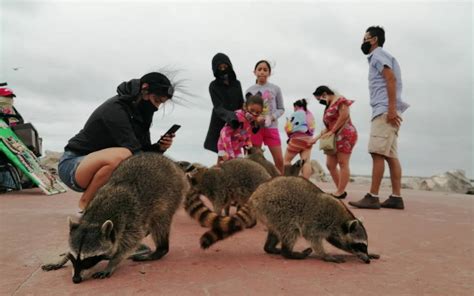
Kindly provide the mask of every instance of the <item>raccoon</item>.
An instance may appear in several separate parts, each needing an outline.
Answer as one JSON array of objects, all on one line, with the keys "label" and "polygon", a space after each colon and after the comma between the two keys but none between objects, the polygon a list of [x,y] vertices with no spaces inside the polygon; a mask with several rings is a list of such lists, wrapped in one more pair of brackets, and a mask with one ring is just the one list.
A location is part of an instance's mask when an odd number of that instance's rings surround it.
[{"label": "raccoon", "polygon": [[192,171],[197,168],[201,167],[205,167],[205,166],[199,163],[191,163],[187,161],[176,161],[175,163],[185,172],[187,173]]},{"label": "raccoon", "polygon": [[[202,226],[208,227],[212,226],[211,222],[221,213],[223,209],[227,208],[226,213],[228,216],[228,207],[234,202],[238,205],[244,205],[250,196],[259,185],[271,179],[271,177],[263,167],[256,163],[248,159],[233,159],[223,163],[219,166],[214,166],[210,168],[197,167],[188,175],[192,184],[192,188],[186,196],[185,208],[189,215],[199,221]],[[200,199],[201,194],[207,197],[213,205],[214,213],[208,209]],[[251,223],[251,221],[246,222]]]},{"label": "raccoon", "polygon": [[[265,252],[272,254],[280,254],[286,258],[293,259],[302,259],[306,257],[313,251],[323,260],[339,263],[344,262],[343,258],[333,256],[325,252],[322,242],[324,238],[334,246],[347,252],[354,254],[366,263],[370,263],[370,259],[378,259],[379,255],[367,253],[368,237],[363,225],[342,202],[325,193],[314,184],[301,177],[278,177],[259,186],[250,198],[248,203],[235,216],[249,213],[268,227],[268,233],[264,248]],[[224,222],[216,223],[211,230],[205,233],[201,238],[201,248],[208,248],[214,243],[227,237],[238,231],[242,231],[245,225],[242,221],[251,220],[252,217],[244,219],[232,217]],[[294,244],[300,235],[310,243],[311,247],[301,252],[293,251]],[[276,247],[281,241],[281,249]]]},{"label": "raccoon", "polygon": [[300,159],[301,160],[297,160],[294,164],[284,166],[284,176],[295,176],[295,177],[299,176],[300,172],[302,168],[305,163],[305,161]]},{"label": "raccoon", "polygon": [[[256,162],[263,166],[265,168],[272,178],[276,177],[281,175],[276,166],[265,158],[262,149],[254,146],[255,147],[251,147],[246,151],[248,151],[247,158]],[[298,161],[291,165],[286,165],[284,168],[284,176],[298,176],[304,163],[303,159]]]},{"label": "raccoon", "polygon": [[68,261],[72,261],[74,268],[73,282],[78,283],[82,281],[82,271],[92,267],[102,260],[109,260],[107,267],[103,270],[93,274],[93,278],[101,278],[110,277],[120,262],[137,249],[145,236],[151,234],[156,247],[155,251],[144,254],[136,254],[131,258],[136,261],[157,260],[164,256],[169,251],[169,235],[172,218],[189,188],[184,172],[174,163],[164,156],[154,153],[141,153],[122,162],[113,173],[109,181],[99,189],[94,198],[85,210],[78,222],[70,221],[69,245],[71,250],[57,263],[42,265],[43,270],[51,270],[60,268]]},{"label": "raccoon", "polygon": [[270,175],[273,178],[281,175],[276,166],[265,158],[262,149],[258,147],[250,147],[247,151],[248,153],[246,158],[251,160],[263,166]]}]

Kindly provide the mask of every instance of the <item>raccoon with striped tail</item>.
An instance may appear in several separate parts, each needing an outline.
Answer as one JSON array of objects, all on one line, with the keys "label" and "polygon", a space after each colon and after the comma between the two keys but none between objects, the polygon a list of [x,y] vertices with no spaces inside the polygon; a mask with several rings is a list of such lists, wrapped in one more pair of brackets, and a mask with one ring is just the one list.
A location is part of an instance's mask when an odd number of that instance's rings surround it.
[{"label": "raccoon with striped tail", "polygon": [[[211,227],[215,224],[221,223],[223,218],[226,222],[229,219],[218,215],[225,209],[228,216],[228,207],[234,203],[238,206],[244,205],[250,196],[259,185],[271,179],[271,177],[263,167],[253,161],[246,159],[234,159],[224,162],[218,166],[214,166],[209,168],[201,167],[194,168],[188,175],[192,188],[186,196],[185,203],[185,208],[189,215],[198,221],[203,227]],[[206,196],[212,204],[214,211],[212,211],[200,200],[200,195]],[[252,221],[245,221],[248,226],[253,225]]]},{"label": "raccoon with striped tail", "polygon": [[131,157],[121,163],[113,173],[109,181],[99,189],[94,198],[85,210],[78,222],[70,221],[69,245],[70,249],[57,263],[43,265],[42,269],[48,271],[60,268],[69,261],[73,262],[74,270],[73,282],[78,283],[82,281],[85,271],[103,260],[108,260],[108,264],[104,270],[94,273],[93,278],[103,278],[110,277],[119,264],[140,246],[142,239],[150,233],[156,247],[155,251],[144,254],[135,254],[132,258],[137,261],[157,260],[167,254],[169,249],[169,235],[172,219],[189,187],[183,170],[169,159],[157,153],[142,153]]},{"label": "raccoon with striped tail", "polygon": [[[244,229],[246,221],[256,219],[264,224],[269,229],[264,247],[265,252],[272,254],[278,254],[290,259],[305,259],[313,250],[321,260],[339,263],[344,262],[343,258],[334,256],[325,252],[322,243],[324,239],[337,248],[353,254],[366,263],[370,263],[370,259],[378,259],[379,255],[368,253],[368,237],[364,226],[342,202],[325,193],[310,181],[300,177],[277,177],[259,186],[249,199],[248,203],[232,217],[215,225],[201,237],[200,243],[202,248],[206,249],[218,241]],[[295,243],[300,235],[309,242],[311,247],[301,252],[292,251]],[[281,248],[276,247],[281,242]]]}]

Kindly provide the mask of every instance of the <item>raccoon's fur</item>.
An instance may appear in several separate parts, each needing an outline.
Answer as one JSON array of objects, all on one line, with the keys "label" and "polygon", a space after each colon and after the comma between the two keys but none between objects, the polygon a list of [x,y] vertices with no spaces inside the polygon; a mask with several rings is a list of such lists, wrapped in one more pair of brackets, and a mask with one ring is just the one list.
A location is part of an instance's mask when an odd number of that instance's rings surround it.
[{"label": "raccoon's fur", "polygon": [[[212,230],[205,233],[201,238],[201,247],[206,248],[238,231],[242,231],[245,226],[242,221],[251,220],[255,217],[268,227],[268,234],[264,249],[267,253],[280,254],[287,258],[296,259],[302,259],[306,257],[313,251],[321,258],[326,261],[341,262],[345,260],[327,254],[324,250],[322,242],[325,239],[331,244],[338,248],[356,255],[366,263],[370,263],[370,258],[378,258],[378,255],[367,253],[367,233],[362,223],[356,219],[347,207],[340,201],[325,193],[312,183],[301,177],[278,177],[259,186],[250,198],[248,203],[236,214],[241,216],[250,213],[251,217],[245,219],[233,217],[224,222],[214,225]],[[310,243],[311,247],[301,252],[293,252],[293,246],[300,235]],[[275,248],[281,241],[281,249]]]},{"label": "raccoon's fur", "polygon": [[[276,177],[281,175],[275,165],[266,159],[261,148],[253,146],[248,149],[248,153],[246,157],[247,158],[254,161],[258,163],[265,168],[272,178]],[[304,163],[303,159],[297,161],[291,165],[286,165],[284,168],[284,174],[282,175],[289,176],[298,176]]]},{"label": "raccoon's fur", "polygon": [[305,161],[300,159],[301,160],[297,160],[294,164],[284,166],[284,176],[295,176],[295,177],[299,176],[300,172],[302,168],[305,163]]},{"label": "raccoon's fur", "polygon": [[151,233],[156,247],[156,251],[145,254],[132,256],[135,261],[154,260],[159,259],[167,253],[169,248],[169,235],[172,219],[189,187],[183,171],[174,163],[164,156],[154,153],[144,153],[131,157],[120,164],[113,173],[110,179],[97,193],[80,218],[78,222],[70,222],[69,246],[70,250],[59,263],[44,265],[43,269],[50,270],[59,268],[69,260],[73,263],[75,270],[73,280],[76,284],[82,280],[81,271],[93,266],[100,261],[105,259],[109,261],[105,270],[95,273],[93,278],[102,278],[109,277],[114,271],[119,263],[135,251],[144,237]]},{"label": "raccoon's fur", "polygon": [[270,175],[272,178],[275,177],[280,176],[281,174],[278,170],[274,164],[267,160],[264,156],[262,149],[258,147],[251,147],[247,150],[249,154],[245,157],[259,164],[266,169],[266,170]]},{"label": "raccoon's fur", "polygon": [[[214,166],[210,168],[196,168],[188,175],[192,184],[192,188],[186,196],[185,208],[189,215],[199,221],[202,226],[210,227],[215,223],[221,223],[213,220],[221,213],[223,209],[234,203],[239,206],[244,205],[250,196],[260,184],[272,178],[263,167],[253,161],[246,159],[233,159],[223,163],[219,166]],[[214,212],[210,211],[201,200],[200,195],[206,196],[213,205]],[[246,222],[251,224],[251,220]]]}]

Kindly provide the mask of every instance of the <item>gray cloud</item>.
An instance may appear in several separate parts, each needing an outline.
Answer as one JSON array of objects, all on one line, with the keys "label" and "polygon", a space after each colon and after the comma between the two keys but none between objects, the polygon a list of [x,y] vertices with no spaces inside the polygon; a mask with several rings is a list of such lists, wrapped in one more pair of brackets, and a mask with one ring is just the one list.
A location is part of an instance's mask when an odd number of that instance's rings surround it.
[{"label": "gray cloud", "polygon": [[[215,156],[202,148],[210,117],[211,104],[208,93],[208,84],[212,80],[211,59],[216,52],[224,52],[230,56],[244,90],[254,83],[253,68],[256,61],[265,58],[276,64],[271,81],[282,88],[288,115],[294,100],[303,97],[311,99],[314,88],[321,84],[328,84],[355,102],[351,108],[351,116],[359,132],[359,140],[351,161],[353,173],[370,174],[371,160],[366,150],[370,120],[367,80],[367,62],[359,48],[365,29],[372,24],[384,25],[387,33],[385,48],[397,58],[401,65],[404,87],[403,97],[412,105],[405,114],[400,139],[400,156],[405,174],[427,176],[454,168],[462,168],[473,178],[472,83],[472,2],[420,3],[394,2],[372,3],[330,3],[326,2],[274,3],[270,2],[248,3],[230,2],[166,3],[102,1],[98,2],[80,2],[2,1],[1,81],[7,81],[17,94],[16,105],[25,118],[34,123],[43,137],[45,149],[61,150],[69,138],[80,130],[91,112],[102,102],[115,94],[116,86],[121,82],[161,68],[178,69],[178,78],[187,78],[188,106],[166,107],[166,115],[156,114],[152,134],[156,138],[175,122],[183,125],[169,154],[178,159],[188,158],[208,164],[215,162]],[[315,114],[321,129],[322,108],[310,99],[310,108]],[[315,147],[312,157],[324,163],[324,157]]]}]

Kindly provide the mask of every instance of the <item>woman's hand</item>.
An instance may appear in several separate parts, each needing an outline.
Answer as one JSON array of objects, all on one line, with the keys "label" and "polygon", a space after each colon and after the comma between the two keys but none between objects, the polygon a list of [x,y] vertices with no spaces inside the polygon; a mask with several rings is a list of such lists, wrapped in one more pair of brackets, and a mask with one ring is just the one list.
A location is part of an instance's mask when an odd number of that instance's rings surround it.
[{"label": "woman's hand", "polygon": [[173,134],[168,134],[164,135],[162,139],[158,142],[160,149],[160,150],[164,151],[168,149],[172,145],[173,139],[175,136],[174,132]]},{"label": "woman's hand", "polygon": [[319,135],[315,137],[310,140],[309,143],[313,145],[318,141],[321,135]]},{"label": "woman's hand", "polygon": [[335,133],[331,130],[328,131],[323,134],[322,134],[321,138],[324,139],[329,137],[333,135]]}]

